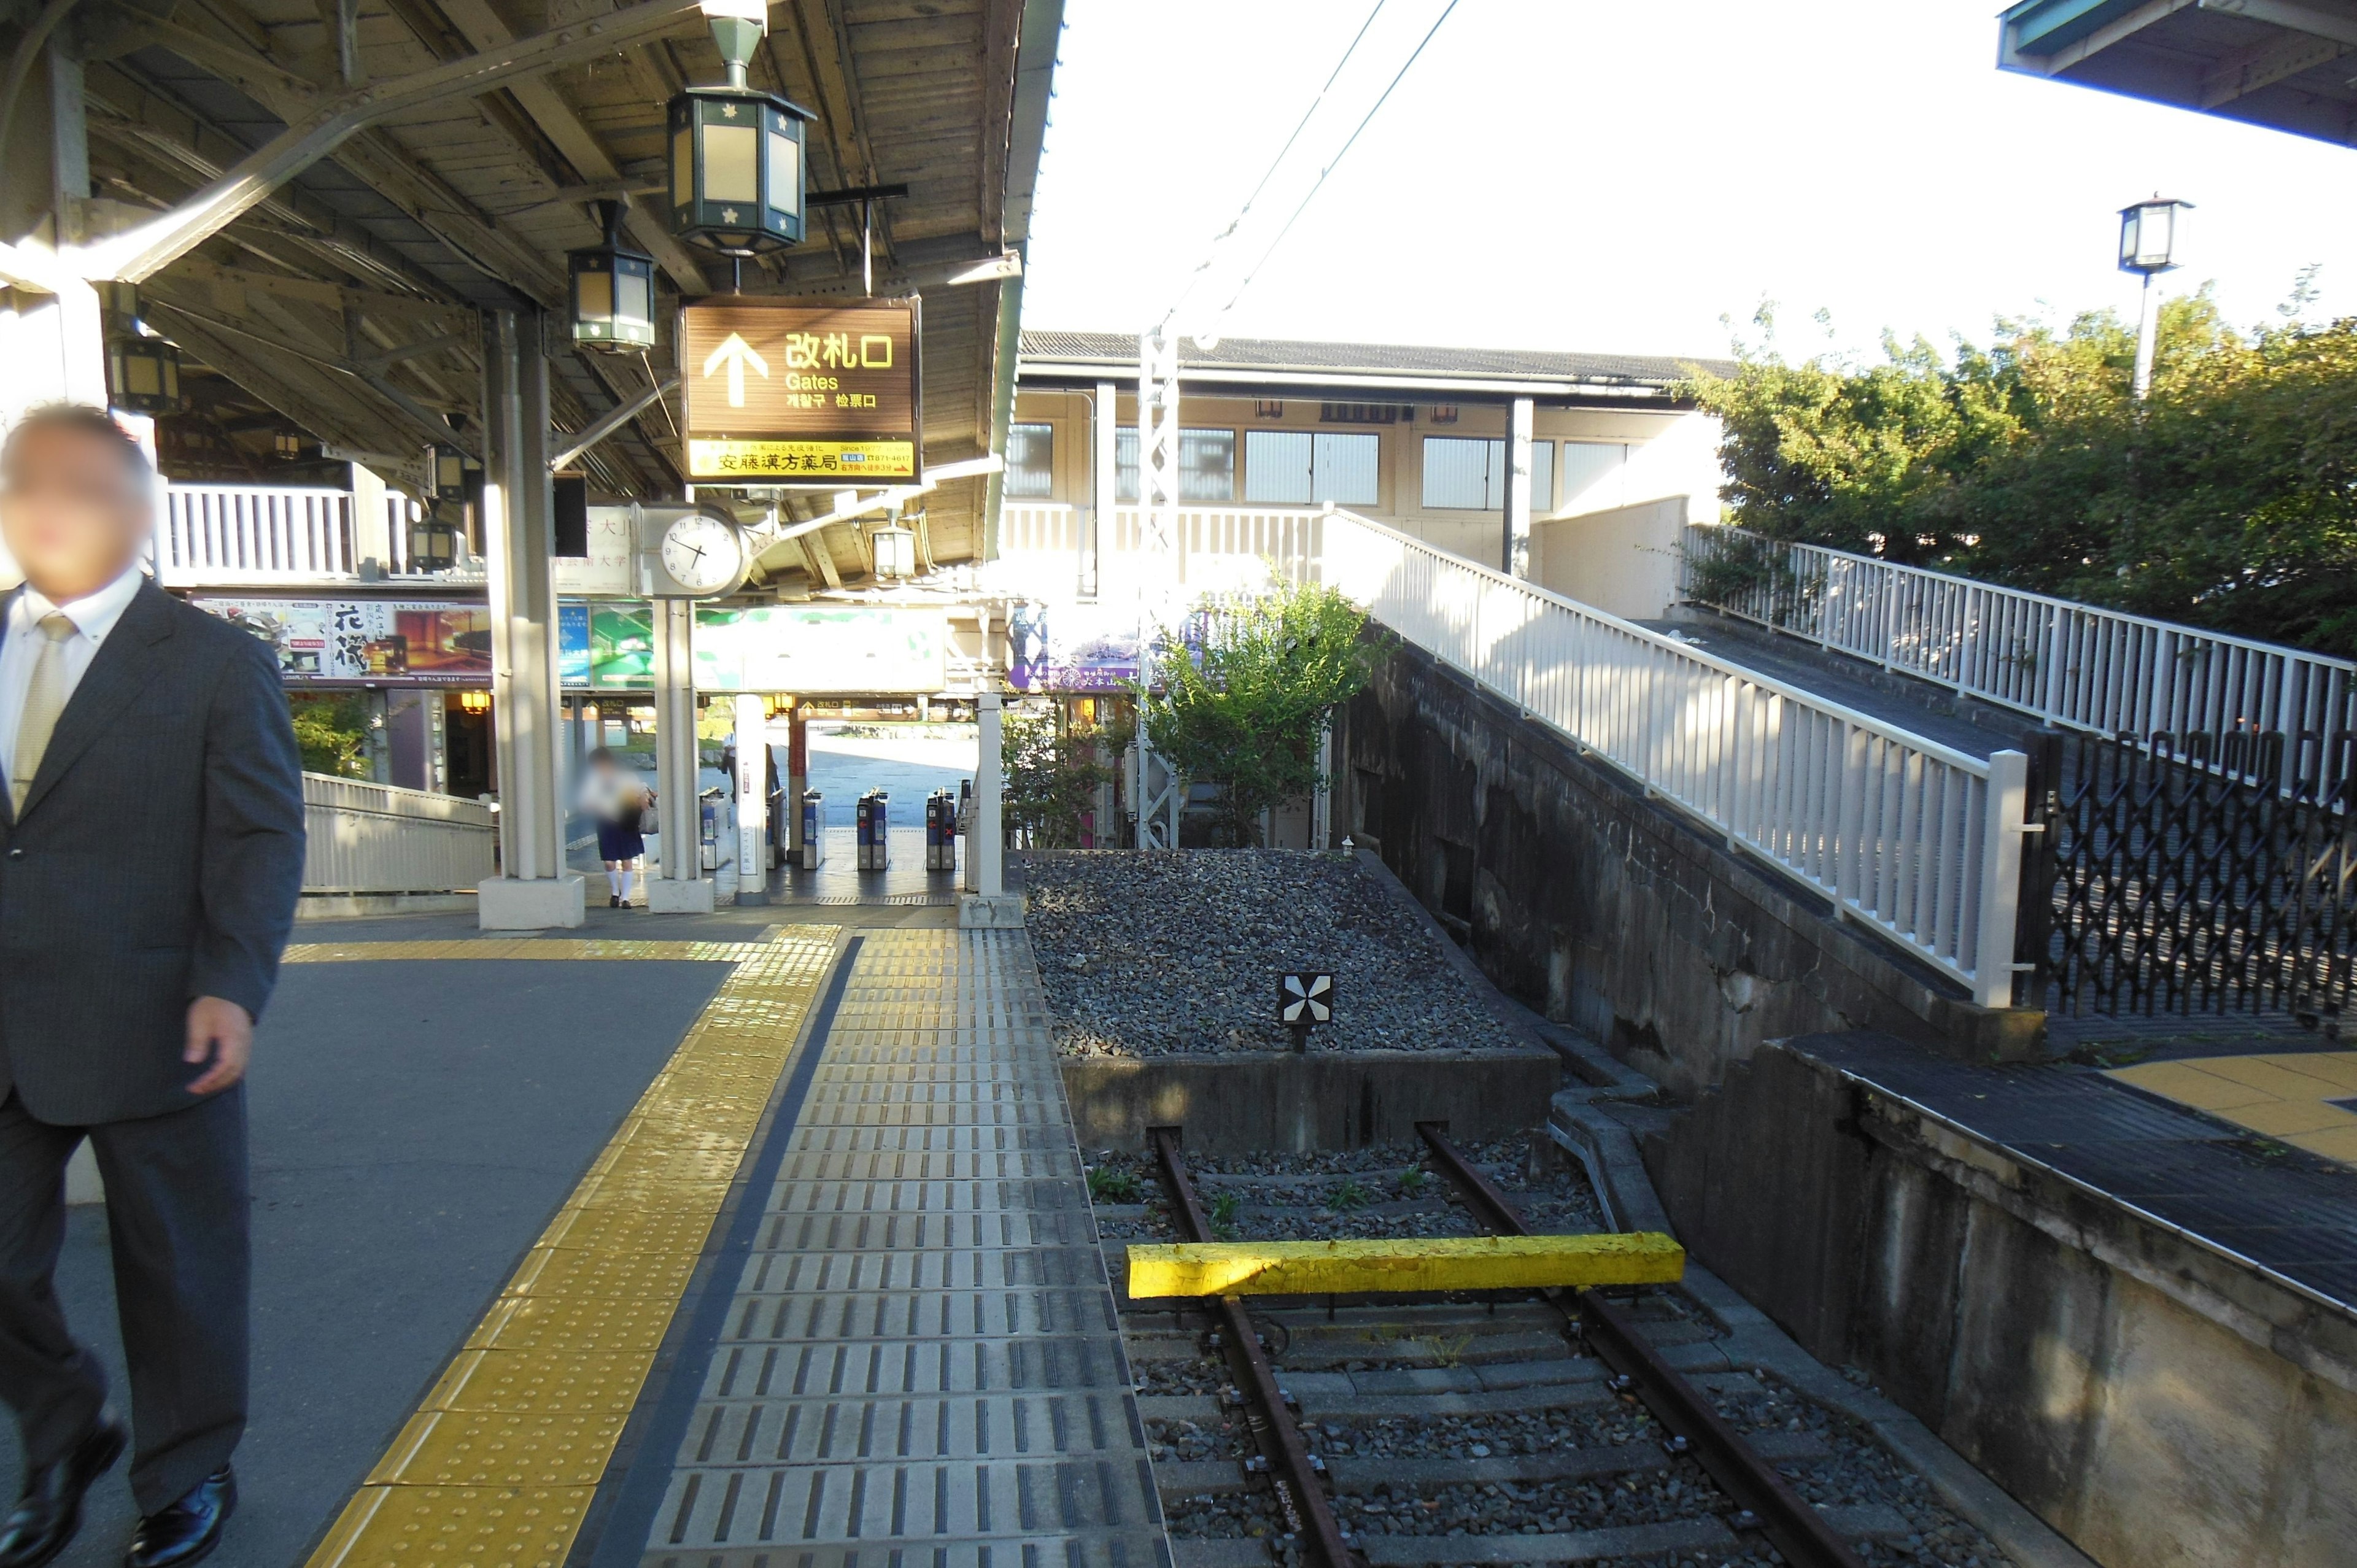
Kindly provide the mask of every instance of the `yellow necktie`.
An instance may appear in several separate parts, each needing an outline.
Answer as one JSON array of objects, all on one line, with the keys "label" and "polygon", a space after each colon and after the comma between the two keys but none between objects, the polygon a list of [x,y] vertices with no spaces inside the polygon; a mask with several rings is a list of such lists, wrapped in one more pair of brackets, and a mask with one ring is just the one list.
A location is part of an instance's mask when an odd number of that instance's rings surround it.
[{"label": "yellow necktie", "polygon": [[38,622],[43,639],[28,684],[18,731],[14,763],[8,773],[14,811],[20,815],[69,694],[65,644],[78,628],[66,614],[54,611]]}]

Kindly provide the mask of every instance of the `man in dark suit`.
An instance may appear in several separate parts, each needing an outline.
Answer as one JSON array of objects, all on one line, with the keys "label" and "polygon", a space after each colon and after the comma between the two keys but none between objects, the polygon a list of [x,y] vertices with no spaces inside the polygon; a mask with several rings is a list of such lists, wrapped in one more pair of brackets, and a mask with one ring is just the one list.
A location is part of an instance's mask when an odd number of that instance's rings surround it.
[{"label": "man in dark suit", "polygon": [[124,1449],[98,1359],[71,1337],[51,1283],[64,1233],[63,1176],[70,1154],[87,1137],[103,1180],[133,1418],[131,1486],[143,1516],[126,1555],[131,1568],[174,1568],[210,1552],[236,1499],[229,1460],[244,1427],[248,1355],[248,1210],[243,1072],[298,899],[305,851],[300,762],[274,658],[257,639],[158,590],[137,567],[153,522],[152,477],[141,451],[101,411],[57,406],[27,414],[0,445],[0,532],[26,577],[0,617],[0,1397],[17,1413],[27,1458],[23,1496],[0,1532],[0,1568],[38,1568],[73,1539],[85,1491]]}]

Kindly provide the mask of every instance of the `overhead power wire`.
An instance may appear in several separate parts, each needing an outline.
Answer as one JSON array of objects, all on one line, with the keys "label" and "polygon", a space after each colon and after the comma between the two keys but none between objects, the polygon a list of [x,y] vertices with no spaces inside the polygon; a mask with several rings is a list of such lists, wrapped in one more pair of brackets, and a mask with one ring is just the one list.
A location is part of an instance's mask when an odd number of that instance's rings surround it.
[{"label": "overhead power wire", "polygon": [[1451,0],[1383,91],[1310,188],[1214,318],[1214,327],[1233,309],[1239,300],[1334,171],[1417,60],[1460,1]]},{"label": "overhead power wire", "polygon": [[1212,240],[1205,256],[1190,274],[1186,286],[1162,319],[1166,326],[1183,306],[1216,260],[1222,245],[1235,234],[1323,102],[1389,0],[1377,0],[1315,98],[1232,220]]}]

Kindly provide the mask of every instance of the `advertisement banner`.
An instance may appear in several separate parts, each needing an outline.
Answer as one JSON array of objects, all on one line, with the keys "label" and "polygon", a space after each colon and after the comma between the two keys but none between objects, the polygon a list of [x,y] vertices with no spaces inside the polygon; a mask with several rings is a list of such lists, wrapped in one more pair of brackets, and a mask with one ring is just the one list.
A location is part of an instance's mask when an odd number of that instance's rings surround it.
[{"label": "advertisement banner", "polygon": [[[1010,609],[1008,683],[1024,693],[1100,693],[1126,690],[1139,678],[1140,618],[1135,606],[1028,602],[1018,602]],[[1200,664],[1208,622],[1205,614],[1191,611],[1180,625],[1179,642]]]},{"label": "advertisement banner", "polygon": [[945,612],[933,608],[812,605],[698,610],[694,643],[698,690],[856,694],[913,694],[937,693],[945,683],[948,633]]},{"label": "advertisement banner", "polygon": [[389,685],[488,685],[491,677],[490,628],[485,605],[359,600],[303,600],[197,597],[191,603],[240,627],[274,649],[283,677],[296,682],[366,682]]}]

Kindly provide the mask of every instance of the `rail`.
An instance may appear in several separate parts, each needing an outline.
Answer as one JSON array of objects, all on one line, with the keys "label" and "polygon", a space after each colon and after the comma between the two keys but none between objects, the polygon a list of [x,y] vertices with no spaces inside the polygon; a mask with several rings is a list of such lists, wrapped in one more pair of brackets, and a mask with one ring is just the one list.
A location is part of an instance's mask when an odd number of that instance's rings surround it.
[{"label": "rail", "polygon": [[1746,851],[1835,903],[1837,909],[1967,986],[1983,1006],[2011,1006],[2028,759],[2005,750],[1984,761],[1688,645],[1472,563],[1355,514],[1335,510],[1320,519],[1313,574],[1361,605],[1386,628],[1571,739],[1579,748],[1709,825],[1730,847]]},{"label": "rail", "polygon": [[307,840],[303,890],[306,894],[388,894],[470,891],[495,871],[496,818],[490,807],[476,801],[366,781],[307,772],[303,777]]},{"label": "rail", "polygon": [[[1575,1324],[1578,1333],[1616,1374],[1615,1385],[1636,1393],[1744,1512],[1738,1521],[1757,1523],[1786,1562],[1810,1568],[1860,1568],[1860,1560],[1824,1519],[1758,1454],[1695,1387],[1666,1362],[1633,1321],[1595,1291],[1581,1291],[1574,1298],[1552,1289],[1545,1297]],[[1441,1172],[1484,1228],[1503,1235],[1529,1235],[1529,1228],[1504,1195],[1445,1137],[1445,1124],[1425,1121],[1415,1125]]]},{"label": "rail", "polygon": [[2249,730],[2315,736],[2324,757],[2337,757],[2357,689],[2357,663],[1810,544],[1775,541],[1725,524],[1691,524],[1687,531],[1681,591],[1719,610],[2063,727],[2110,736]]},{"label": "rail", "polygon": [[[1211,1300],[1219,1347],[1227,1356],[1245,1399],[1246,1425],[1265,1466],[1289,1536],[1305,1537],[1306,1556],[1324,1568],[1359,1568],[1360,1559],[1350,1550],[1320,1481],[1321,1464],[1310,1454],[1287,1409],[1287,1402],[1240,1296],[1225,1294]],[[1149,1128],[1149,1139],[1172,1205],[1173,1223],[1188,1242],[1208,1242],[1213,1236],[1180,1152],[1178,1127]]]}]

